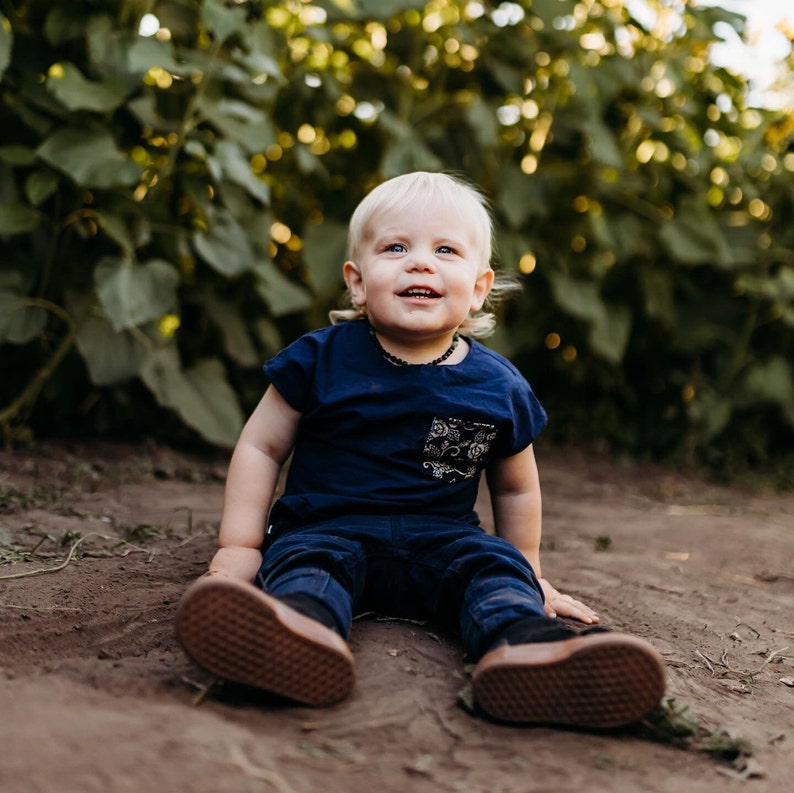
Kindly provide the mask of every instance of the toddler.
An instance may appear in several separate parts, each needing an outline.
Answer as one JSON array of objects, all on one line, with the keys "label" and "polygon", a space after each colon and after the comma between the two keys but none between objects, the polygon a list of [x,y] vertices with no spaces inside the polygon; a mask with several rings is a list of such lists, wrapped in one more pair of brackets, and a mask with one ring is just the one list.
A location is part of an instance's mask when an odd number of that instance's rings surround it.
[{"label": "toddler", "polygon": [[[368,194],[351,217],[344,277],[353,308],[332,313],[332,326],[302,336],[264,366],[270,385],[242,432],[230,462],[217,550],[208,570],[184,595],[177,614],[177,632],[184,649],[198,664],[222,678],[253,686],[308,705],[329,705],[345,699],[355,686],[354,659],[347,643],[354,612],[367,609],[396,617],[429,619],[459,631],[467,654],[477,662],[471,681],[479,710],[500,721],[607,728],[638,721],[657,705],[665,692],[665,670],[660,655],[642,639],[597,627],[598,617],[588,605],[559,592],[543,577],[540,559],[541,497],[532,443],[546,422],[546,414],[523,376],[508,361],[475,340],[494,329],[489,300],[506,288],[491,268],[492,223],[481,193],[460,179],[446,174],[419,172],[392,178]],[[474,507],[482,471],[488,479],[496,536],[482,530]],[[284,493],[272,504],[280,470],[291,454]],[[559,617],[567,617],[589,626],[577,632]]]}]

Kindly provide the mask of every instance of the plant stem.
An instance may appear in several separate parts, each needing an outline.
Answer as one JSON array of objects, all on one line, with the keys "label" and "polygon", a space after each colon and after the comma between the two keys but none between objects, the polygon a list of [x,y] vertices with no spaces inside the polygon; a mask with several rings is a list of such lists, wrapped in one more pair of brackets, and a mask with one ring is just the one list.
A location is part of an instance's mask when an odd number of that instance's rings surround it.
[{"label": "plant stem", "polygon": [[[36,373],[31,379],[18,397],[9,405],[0,412],[0,427],[6,428],[25,411],[29,414],[48,380],[74,345],[80,328],[90,312],[87,309],[76,323],[70,323],[69,331],[59,344],[50,358]],[[60,316],[62,312],[54,312]]]},{"label": "plant stem", "polygon": [[179,128],[177,141],[170,147],[165,165],[157,175],[157,182],[148,193],[152,193],[170,177],[174,171],[179,153],[184,146],[187,135],[193,124],[193,119],[198,102],[205,91],[210,79],[209,70],[217,58],[223,43],[216,38],[211,45],[208,65],[202,73],[201,79],[196,86],[195,90],[188,100]]}]

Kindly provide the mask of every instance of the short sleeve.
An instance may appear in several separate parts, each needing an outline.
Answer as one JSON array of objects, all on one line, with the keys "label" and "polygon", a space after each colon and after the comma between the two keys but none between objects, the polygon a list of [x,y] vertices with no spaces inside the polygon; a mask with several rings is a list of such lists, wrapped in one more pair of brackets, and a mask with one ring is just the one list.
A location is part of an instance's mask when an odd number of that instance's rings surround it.
[{"label": "short sleeve", "polygon": [[509,457],[522,451],[534,441],[546,425],[548,420],[546,412],[531,388],[529,384],[519,372],[510,365],[510,407],[512,431],[502,436],[497,452],[500,457]]},{"label": "short sleeve", "polygon": [[291,344],[264,365],[263,369],[270,382],[291,407],[301,413],[306,413],[312,403],[314,381],[318,355],[318,346],[312,334],[307,334]]}]

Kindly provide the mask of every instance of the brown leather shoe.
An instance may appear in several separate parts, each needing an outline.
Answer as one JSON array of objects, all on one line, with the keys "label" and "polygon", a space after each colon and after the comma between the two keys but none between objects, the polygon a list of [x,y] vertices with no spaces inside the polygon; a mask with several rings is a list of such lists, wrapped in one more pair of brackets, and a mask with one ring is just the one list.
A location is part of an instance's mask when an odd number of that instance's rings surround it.
[{"label": "brown leather shoe", "polygon": [[578,636],[560,641],[500,646],[484,655],[473,671],[474,700],[486,714],[498,720],[521,723],[552,724],[597,728],[614,728],[640,720],[659,704],[665,692],[666,677],[663,659],[651,645],[638,637],[614,632]]},{"label": "brown leather shoe", "polygon": [[329,705],[345,699],[351,692],[355,681],[354,659],[346,642],[334,631],[296,611],[248,583],[222,576],[199,579],[184,595],[177,610],[176,623],[177,635],[186,653],[198,664],[219,677],[268,691],[304,704],[318,706]]}]

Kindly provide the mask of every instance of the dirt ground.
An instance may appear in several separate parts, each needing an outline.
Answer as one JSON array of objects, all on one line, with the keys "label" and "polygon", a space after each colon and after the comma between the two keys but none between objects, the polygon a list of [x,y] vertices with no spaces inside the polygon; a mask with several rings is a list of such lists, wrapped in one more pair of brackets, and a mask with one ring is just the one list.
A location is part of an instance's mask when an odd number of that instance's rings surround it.
[{"label": "dirt ground", "polygon": [[[349,702],[324,710],[297,707],[239,687],[217,686],[182,654],[174,636],[173,618],[180,595],[211,558],[220,507],[227,456],[193,456],[154,446],[50,444],[32,450],[0,453],[0,789],[6,793],[226,792],[341,793],[460,791],[467,793],[698,791],[788,791],[794,770],[794,496],[715,486],[665,469],[622,464],[569,450],[538,448],[544,492],[544,573],[557,585],[595,605],[606,624],[646,637],[663,653],[669,667],[669,696],[654,722],[606,733],[506,726],[488,722],[467,710],[465,660],[456,639],[429,625],[364,616],[356,621],[352,640],[359,683]],[[720,760],[717,743],[730,755]]]}]

